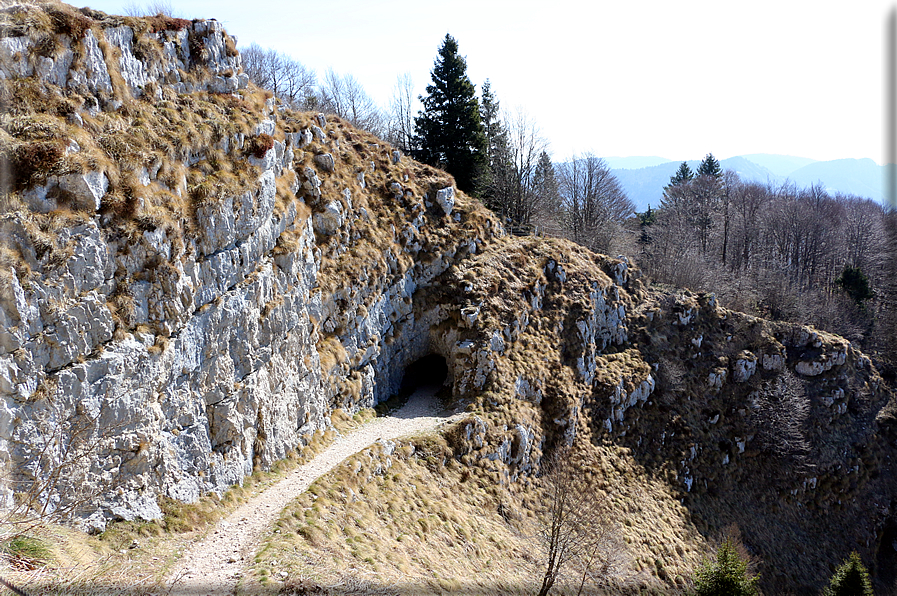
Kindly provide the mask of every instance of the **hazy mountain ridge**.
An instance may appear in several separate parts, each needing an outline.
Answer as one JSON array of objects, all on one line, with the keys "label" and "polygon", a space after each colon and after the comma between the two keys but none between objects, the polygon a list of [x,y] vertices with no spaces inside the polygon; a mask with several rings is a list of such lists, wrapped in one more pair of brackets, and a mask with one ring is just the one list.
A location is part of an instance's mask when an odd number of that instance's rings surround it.
[{"label": "hazy mountain ridge", "polygon": [[824,162],[816,162],[803,167],[791,173],[788,178],[801,186],[806,186],[821,180],[828,189],[870,198],[880,202],[883,200],[883,186],[884,168],[868,158],[862,159],[842,159]]},{"label": "hazy mountain ridge", "polygon": [[[882,202],[884,198],[883,186],[884,168],[868,158],[858,159],[849,158],[825,161],[816,161],[803,157],[768,154],[750,154],[721,160],[722,168],[736,171],[743,180],[764,183],[780,184],[790,181],[802,187],[821,182],[830,193],[853,194]],[[647,167],[633,168],[625,164],[647,163],[651,160],[664,159],[649,157],[615,157],[605,159],[627,194],[640,212],[660,204],[664,187],[679,166],[680,161],[671,161]],[[697,168],[701,160],[686,160],[690,167]]]},{"label": "hazy mountain ridge", "polygon": [[740,156],[771,171],[775,176],[786,177],[793,172],[803,167],[818,161],[810,158],[787,155],[771,154],[748,154]]},{"label": "hazy mountain ridge", "polygon": [[639,169],[652,167],[664,164],[671,163],[670,159],[656,156],[634,156],[632,157],[607,157],[603,158],[610,168],[615,169]]}]

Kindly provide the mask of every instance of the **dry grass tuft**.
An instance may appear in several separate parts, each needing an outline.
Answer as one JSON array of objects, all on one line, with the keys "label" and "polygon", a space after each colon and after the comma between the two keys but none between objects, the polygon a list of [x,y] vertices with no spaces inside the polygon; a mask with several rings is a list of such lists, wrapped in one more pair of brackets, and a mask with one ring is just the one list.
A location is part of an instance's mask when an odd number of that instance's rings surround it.
[{"label": "dry grass tuft", "polygon": [[49,4],[45,5],[44,9],[52,22],[55,33],[67,35],[74,40],[80,40],[85,34],[89,30],[93,27],[94,23],[93,19],[89,18],[72,7],[66,4],[53,2]]},{"label": "dry grass tuft", "polygon": [[190,20],[173,17],[160,13],[154,16],[144,17],[141,20],[145,22],[150,32],[157,33],[164,31],[180,31],[188,28],[191,24]]},{"label": "dry grass tuft", "polygon": [[16,149],[12,161],[15,180],[13,188],[17,190],[22,190],[39,183],[43,181],[47,175],[57,170],[65,154],[64,146],[58,141],[38,141],[19,145]]},{"label": "dry grass tuft", "polygon": [[247,155],[251,155],[259,159],[264,158],[267,152],[274,147],[274,138],[270,135],[262,133],[255,137],[252,137],[245,142],[244,150]]},{"label": "dry grass tuft", "polygon": [[53,27],[53,22],[49,15],[43,10],[39,9],[37,5],[22,2],[9,5],[0,8],[0,36],[7,37],[27,36],[31,38],[35,38],[42,34],[52,31]]},{"label": "dry grass tuft", "polygon": [[225,52],[228,57],[236,57],[239,53],[237,49],[236,44],[232,36],[226,34],[225,39]]}]

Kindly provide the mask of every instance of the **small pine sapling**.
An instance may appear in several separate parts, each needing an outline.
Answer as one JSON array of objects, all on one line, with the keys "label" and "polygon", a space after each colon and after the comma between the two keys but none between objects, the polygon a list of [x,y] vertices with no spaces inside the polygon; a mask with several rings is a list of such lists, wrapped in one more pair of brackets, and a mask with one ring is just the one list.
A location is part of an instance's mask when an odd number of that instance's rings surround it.
[{"label": "small pine sapling", "polygon": [[757,596],[759,592],[757,585],[759,578],[758,574],[751,576],[748,571],[748,561],[739,554],[735,540],[731,537],[727,537],[718,550],[715,561],[708,561],[696,572],[694,596]]},{"label": "small pine sapling", "polygon": [[852,552],[848,558],[835,572],[828,587],[823,592],[824,596],[872,596],[873,592],[868,572],[859,556],[856,552]]}]

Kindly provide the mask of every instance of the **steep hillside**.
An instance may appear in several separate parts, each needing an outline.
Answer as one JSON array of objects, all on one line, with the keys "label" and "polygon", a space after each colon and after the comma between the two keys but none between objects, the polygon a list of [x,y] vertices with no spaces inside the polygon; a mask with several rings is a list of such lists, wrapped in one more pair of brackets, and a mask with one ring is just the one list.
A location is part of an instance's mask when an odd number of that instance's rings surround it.
[{"label": "steep hillside", "polygon": [[[4,239],[3,425],[1,450],[27,482],[78,459],[63,496],[78,488],[106,494],[87,524],[100,529],[108,519],[158,516],[157,495],[189,500],[239,481],[256,466],[268,466],[322,425],[332,407],[357,408],[387,398],[397,388],[405,366],[431,349],[427,330],[449,315],[436,305],[414,304],[412,296],[459,259],[486,246],[501,229],[488,213],[464,196],[454,197],[449,176],[406,160],[374,138],[325,117],[280,111],[262,91],[247,88],[233,44],[215,21],[140,20],[112,17],[51,4],[45,9],[9,8],[4,16],[27,34],[0,41],[7,102],[3,146],[14,177],[5,196]],[[48,453],[40,448],[41,436],[77,437],[74,453]],[[52,59],[36,51],[52,44]],[[69,34],[73,23],[82,27],[77,38]]]},{"label": "steep hillside", "polygon": [[240,482],[254,468],[265,469],[324,426],[334,407],[353,411],[385,400],[398,391],[405,369],[426,357],[443,363],[453,399],[468,405],[470,416],[445,434],[442,465],[452,466],[450,478],[473,474],[485,486],[532,501],[543,454],[571,445],[583,471],[604,485],[630,523],[622,531],[641,586],[660,591],[679,589],[709,540],[731,522],[740,525],[749,548],[764,561],[764,583],[775,590],[813,591],[827,579],[830,567],[854,548],[877,566],[881,581],[891,581],[895,522],[891,395],[868,360],[845,340],[803,327],[771,323],[719,308],[713,296],[645,286],[629,260],[598,255],[562,240],[505,237],[501,225],[479,202],[456,191],[449,175],[404,157],[383,142],[330,116],[292,112],[248,84],[232,40],[215,21],[119,17],[49,3],[0,9],[0,93],[5,105],[0,143],[6,170],[0,237],[3,263],[0,310],[0,455],[8,464],[2,502],[40,501],[73,512],[79,526],[98,532],[112,520],[159,517],[159,497],[190,501]]}]

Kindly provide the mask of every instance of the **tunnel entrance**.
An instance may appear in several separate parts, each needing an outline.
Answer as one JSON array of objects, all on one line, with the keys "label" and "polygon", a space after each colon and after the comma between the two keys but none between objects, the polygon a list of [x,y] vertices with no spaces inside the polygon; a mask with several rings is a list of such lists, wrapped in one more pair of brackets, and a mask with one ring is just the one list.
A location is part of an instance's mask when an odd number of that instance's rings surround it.
[{"label": "tunnel entrance", "polygon": [[419,388],[429,386],[442,387],[448,376],[448,368],[445,359],[437,354],[430,354],[412,363],[405,369],[399,392],[399,397],[407,397]]}]

